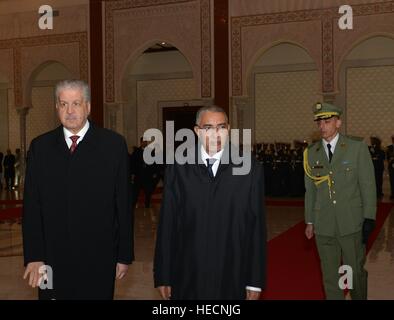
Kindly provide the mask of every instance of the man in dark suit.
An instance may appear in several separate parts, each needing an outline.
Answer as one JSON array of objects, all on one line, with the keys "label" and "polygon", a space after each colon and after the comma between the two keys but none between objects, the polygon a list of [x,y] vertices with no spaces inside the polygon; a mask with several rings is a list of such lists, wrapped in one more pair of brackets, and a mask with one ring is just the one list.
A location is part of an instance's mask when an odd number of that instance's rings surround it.
[{"label": "man in dark suit", "polygon": [[6,188],[8,190],[12,190],[14,184],[15,172],[15,156],[12,154],[10,149],[8,149],[3,161],[4,171],[4,176]]},{"label": "man in dark suit", "polygon": [[[105,129],[97,127],[87,120],[90,110],[90,97],[88,84],[79,80],[65,80],[56,85],[56,109],[62,125],[57,128],[34,139],[31,143],[28,155],[24,193],[23,228],[24,261],[26,268],[24,276],[32,287],[40,286],[39,299],[113,299],[115,278],[122,279],[133,259],[133,214],[129,193],[129,163],[126,143],[120,135]],[[40,277],[43,265],[50,266],[52,279],[48,277],[46,290]]]},{"label": "man in dark suit", "polygon": [[225,157],[230,146],[227,142],[229,126],[227,116],[223,109],[215,106],[201,108],[197,113],[195,131],[201,143],[195,150],[195,163],[169,165],[166,170],[164,192],[158,229],[154,263],[154,281],[163,299],[258,299],[261,291],[265,286],[266,260],[266,236],[264,198],[264,182],[262,165],[250,153],[251,165],[250,170],[241,175],[233,174],[239,166]]},{"label": "man in dark suit", "polygon": [[374,169],[375,174],[376,190],[377,196],[378,198],[382,198],[384,194],[383,193],[383,176],[384,170],[385,152],[382,150],[381,145],[381,141],[378,137],[374,136],[373,135],[370,139],[371,143],[371,146],[369,146],[369,150],[372,158]]},{"label": "man in dark suit", "polygon": [[144,191],[144,196],[145,208],[150,208],[151,200],[152,195],[160,179],[159,170],[159,165],[155,164],[146,164],[143,158],[144,150],[145,148],[149,147],[148,142],[143,140],[141,136],[140,143],[140,147],[136,148],[130,157],[130,163],[132,178],[132,187],[133,207],[136,206],[141,189]]},{"label": "man in dark suit", "polygon": [[390,199],[394,199],[394,134],[391,138],[392,140],[392,144],[387,147],[386,152],[387,159],[388,163],[388,169],[389,173],[390,181],[391,192]]}]

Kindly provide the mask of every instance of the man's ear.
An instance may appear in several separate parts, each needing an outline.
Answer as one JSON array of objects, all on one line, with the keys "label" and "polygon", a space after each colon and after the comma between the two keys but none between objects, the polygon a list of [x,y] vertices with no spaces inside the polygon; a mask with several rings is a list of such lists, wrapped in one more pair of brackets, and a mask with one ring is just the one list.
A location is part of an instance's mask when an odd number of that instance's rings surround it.
[{"label": "man's ear", "polygon": [[199,129],[198,126],[194,126],[194,131],[198,137],[199,134],[198,133]]},{"label": "man's ear", "polygon": [[87,104],[88,111],[88,115],[90,115],[91,107],[91,105],[89,101]]},{"label": "man's ear", "polygon": [[341,119],[338,119],[336,125],[337,128],[339,129],[341,127],[342,123]]}]

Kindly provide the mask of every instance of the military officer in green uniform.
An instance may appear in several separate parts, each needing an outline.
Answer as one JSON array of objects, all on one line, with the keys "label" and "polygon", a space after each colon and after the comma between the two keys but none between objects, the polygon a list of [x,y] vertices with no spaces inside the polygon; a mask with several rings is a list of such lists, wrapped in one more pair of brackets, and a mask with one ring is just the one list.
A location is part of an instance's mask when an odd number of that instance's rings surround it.
[{"label": "military officer in green uniform", "polygon": [[[320,258],[325,291],[327,299],[344,299],[343,286],[340,286],[340,277],[345,275],[338,272],[342,264],[352,267],[352,288],[350,288],[351,299],[367,299],[367,272],[364,268],[366,256],[365,245],[375,225],[376,207],[376,190],[373,165],[367,145],[360,140],[343,135],[338,132],[341,126],[341,109],[328,103],[319,103],[314,106],[314,117],[322,138],[304,150],[305,189],[305,218],[306,226],[305,235],[309,240],[316,234],[316,242]],[[351,273],[346,272],[346,276],[350,277]]]}]

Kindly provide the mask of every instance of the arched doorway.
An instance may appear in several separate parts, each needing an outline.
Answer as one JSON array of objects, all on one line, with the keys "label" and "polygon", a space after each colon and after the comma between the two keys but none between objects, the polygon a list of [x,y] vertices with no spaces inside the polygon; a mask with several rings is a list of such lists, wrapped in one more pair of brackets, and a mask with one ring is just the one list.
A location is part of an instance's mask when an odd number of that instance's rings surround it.
[{"label": "arched doorway", "polygon": [[123,80],[123,98],[124,102],[120,117],[117,117],[117,128],[121,128],[120,132],[123,132],[127,139],[130,146],[138,144],[139,138],[143,135],[144,131],[150,128],[157,128],[162,130],[163,110],[163,103],[170,101],[178,102],[176,106],[183,107],[198,96],[196,90],[197,86],[193,74],[192,67],[189,61],[177,48],[170,44],[165,42],[155,42],[143,51],[143,52],[137,59],[131,60],[125,69]]},{"label": "arched doorway", "polygon": [[387,36],[374,36],[357,43],[347,55],[341,64],[340,77],[341,95],[339,99],[345,105],[346,121],[345,120],[346,133],[352,135],[364,138],[367,143],[369,143],[369,137],[373,135],[378,136],[382,141],[382,145],[385,146],[391,143],[391,135],[393,134],[394,112],[394,39]]},{"label": "arched doorway", "polygon": [[[248,90],[254,106],[254,110],[252,110],[250,127],[254,128],[254,143],[292,142],[294,140],[310,140],[316,129],[312,120],[312,106],[322,99],[319,88],[319,74],[315,62],[304,48],[292,43],[282,42],[263,52],[257,59],[251,70]],[[248,127],[247,122],[243,127]]]},{"label": "arched doorway", "polygon": [[61,80],[74,78],[71,73],[62,63],[54,61],[49,61],[42,64],[33,72],[26,92],[28,101],[32,104],[26,119],[26,142],[28,147],[32,139],[43,133],[53,129],[60,124],[56,114],[54,91],[56,83]]}]

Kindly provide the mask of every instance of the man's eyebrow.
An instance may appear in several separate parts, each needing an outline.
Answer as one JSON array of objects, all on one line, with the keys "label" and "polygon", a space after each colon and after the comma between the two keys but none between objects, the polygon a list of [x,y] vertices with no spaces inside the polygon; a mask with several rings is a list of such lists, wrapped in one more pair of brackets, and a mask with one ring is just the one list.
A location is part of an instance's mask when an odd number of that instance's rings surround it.
[{"label": "man's eyebrow", "polygon": [[[84,100],[82,99],[75,99],[77,100],[72,100],[71,103],[77,102],[81,102]],[[59,102],[63,102],[68,103],[68,101],[64,100],[59,100]]]},{"label": "man's eyebrow", "polygon": [[[215,126],[212,124],[206,123],[208,124],[204,124],[201,126]],[[227,125],[227,123],[225,122],[223,123],[216,124],[218,125],[216,126],[221,125]]]}]

